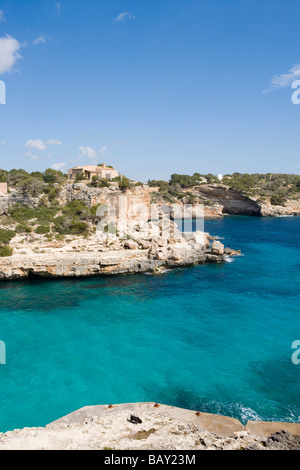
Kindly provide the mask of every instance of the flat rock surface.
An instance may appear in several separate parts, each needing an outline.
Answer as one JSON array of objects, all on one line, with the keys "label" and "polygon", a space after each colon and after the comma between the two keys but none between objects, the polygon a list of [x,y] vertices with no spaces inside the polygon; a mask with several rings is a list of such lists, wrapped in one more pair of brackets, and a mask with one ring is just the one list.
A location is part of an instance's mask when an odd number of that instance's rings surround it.
[{"label": "flat rock surface", "polygon": [[[208,414],[152,403],[135,403],[129,404],[84,407],[50,424],[44,428],[26,428],[5,433],[0,435],[0,450],[129,450],[267,450],[300,449],[300,436],[283,430],[277,431],[267,437],[247,432],[239,421],[231,418]],[[286,423],[274,423],[280,426]]]}]

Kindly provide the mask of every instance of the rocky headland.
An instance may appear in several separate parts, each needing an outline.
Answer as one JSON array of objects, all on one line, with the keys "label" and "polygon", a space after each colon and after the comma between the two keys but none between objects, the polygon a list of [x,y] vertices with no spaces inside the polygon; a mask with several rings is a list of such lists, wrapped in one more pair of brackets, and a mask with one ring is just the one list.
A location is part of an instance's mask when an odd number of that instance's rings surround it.
[{"label": "rocky headland", "polygon": [[[203,221],[210,218],[220,218],[227,214],[255,216],[300,216],[300,201],[298,197],[286,199],[283,205],[271,203],[271,199],[250,195],[222,183],[200,184],[184,188],[179,193],[173,185],[168,185],[168,192],[162,192],[162,187],[140,184],[121,189],[118,182],[106,182],[103,187],[93,187],[87,182],[40,183],[43,187],[39,191],[17,184],[9,188],[8,194],[0,194],[0,279],[7,280],[27,278],[31,276],[48,277],[73,277],[101,275],[129,274],[147,272],[157,273],[169,269],[207,263],[221,263],[228,257],[239,253],[224,246],[204,231],[204,223],[193,233],[180,232],[174,220],[182,218]],[[127,229],[120,223],[120,212],[125,209]],[[150,217],[155,206],[157,221]],[[106,208],[99,217],[98,210],[100,206]],[[167,233],[163,226],[169,224]],[[37,184],[34,177],[31,184]],[[97,229],[102,224],[102,231]],[[114,218],[118,219],[117,225]]]},{"label": "rocky headland", "polygon": [[34,276],[43,277],[82,277],[100,275],[109,275],[143,273],[160,273],[167,269],[171,269],[208,263],[222,263],[230,256],[240,255],[240,252],[227,248],[217,240],[211,240],[210,235],[202,232],[186,233],[174,239],[174,231],[173,237],[167,238],[151,235],[147,237],[143,235],[137,237],[137,233],[133,238],[121,239],[115,235],[106,234],[100,240],[97,234],[86,239],[82,237],[67,237],[62,241],[46,241],[41,238],[34,241],[23,242],[22,236],[13,241],[14,251],[13,256],[0,258],[0,280],[8,280],[23,279]]},{"label": "rocky headland", "polygon": [[106,405],[85,407],[70,414],[42,428],[26,428],[0,434],[0,450],[104,450],[108,451],[121,450],[189,450],[193,451],[214,450],[300,450],[300,424],[263,422],[248,421],[246,425],[233,418],[188,410],[154,403],[130,403],[132,404]]},{"label": "rocky headland", "polygon": [[[87,276],[144,273],[159,273],[165,270],[208,263],[222,263],[229,257],[240,254],[240,252],[227,248],[201,229],[191,233],[180,230],[173,219],[182,216],[182,205],[155,204],[154,220],[151,200],[152,188],[139,187],[123,192],[113,185],[107,188],[92,188],[83,183],[67,183],[60,188],[58,209],[49,209],[41,198],[24,196],[17,190],[13,190],[7,195],[0,198],[0,210],[2,221],[2,235],[11,237],[9,243],[10,255],[0,257],[0,280],[8,280],[23,279],[34,276],[45,277],[83,277]],[[190,205],[185,212],[185,218],[199,217],[202,229],[205,213],[197,211],[200,205]],[[56,216],[50,220],[39,220],[41,212],[43,217],[53,214],[53,210]],[[104,208],[99,216],[96,208]],[[29,215],[24,222],[23,217],[29,210]],[[79,233],[73,233],[74,224]]]}]

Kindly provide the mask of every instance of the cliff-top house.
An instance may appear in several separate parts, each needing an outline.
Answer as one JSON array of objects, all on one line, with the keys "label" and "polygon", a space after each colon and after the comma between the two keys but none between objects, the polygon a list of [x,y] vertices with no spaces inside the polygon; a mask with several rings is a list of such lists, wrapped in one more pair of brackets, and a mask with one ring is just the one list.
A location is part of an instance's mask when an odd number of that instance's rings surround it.
[{"label": "cliff-top house", "polygon": [[100,179],[113,179],[119,176],[119,172],[112,167],[108,166],[104,163],[102,165],[98,165],[78,166],[72,168],[68,170],[68,180],[75,180],[78,175],[82,175],[82,179],[92,180],[93,176],[97,176]]}]

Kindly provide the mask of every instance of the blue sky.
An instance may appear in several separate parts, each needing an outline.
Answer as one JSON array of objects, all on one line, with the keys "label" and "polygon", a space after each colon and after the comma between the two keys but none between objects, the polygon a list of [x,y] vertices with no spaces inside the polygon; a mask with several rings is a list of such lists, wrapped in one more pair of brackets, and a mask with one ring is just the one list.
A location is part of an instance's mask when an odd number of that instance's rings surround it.
[{"label": "blue sky", "polygon": [[64,170],[76,165],[104,162],[111,164],[131,178],[145,181],[149,178],[168,179],[171,173],[281,172],[300,174],[299,150],[300,108],[291,102],[293,80],[300,79],[300,0],[10,0],[0,0],[0,80],[5,81],[7,90],[6,105],[0,105],[0,167],[8,169],[21,167],[31,171],[52,167]]}]

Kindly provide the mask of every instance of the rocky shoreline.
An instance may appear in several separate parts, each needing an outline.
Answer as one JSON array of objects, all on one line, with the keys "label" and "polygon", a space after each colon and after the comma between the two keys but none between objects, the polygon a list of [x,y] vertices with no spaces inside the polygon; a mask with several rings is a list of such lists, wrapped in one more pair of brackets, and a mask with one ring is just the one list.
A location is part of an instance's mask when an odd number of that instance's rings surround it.
[{"label": "rocky shoreline", "polygon": [[[214,240],[210,246],[209,235],[197,232],[184,235],[188,238],[183,238],[176,241],[159,238],[148,241],[140,239],[139,241],[127,240],[121,245],[116,241],[110,248],[102,244],[96,239],[88,241],[81,240],[81,245],[76,238],[72,242],[57,247],[47,246],[32,249],[27,247],[27,250],[15,250],[15,254],[10,257],[0,258],[0,280],[12,280],[29,278],[34,276],[46,278],[77,277],[100,276],[141,273],[159,273],[166,269],[182,268],[199,264],[224,262],[228,256],[234,256],[241,253],[225,247],[218,241]],[[205,237],[205,243],[199,242]]]},{"label": "rocky shoreline", "polygon": [[236,419],[229,417],[193,411],[155,403],[131,403],[128,404],[89,406],[76,411],[42,428],[26,428],[0,434],[0,450],[143,450],[189,450],[193,451],[208,450],[300,450],[300,424],[294,423],[282,423],[250,421],[244,426]]}]

